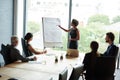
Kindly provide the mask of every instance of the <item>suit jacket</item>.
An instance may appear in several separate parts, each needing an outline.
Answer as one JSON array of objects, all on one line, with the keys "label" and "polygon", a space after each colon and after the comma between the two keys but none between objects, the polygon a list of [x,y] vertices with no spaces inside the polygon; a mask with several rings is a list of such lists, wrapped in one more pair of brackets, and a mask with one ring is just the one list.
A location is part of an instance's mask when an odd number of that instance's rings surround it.
[{"label": "suit jacket", "polygon": [[[94,62],[96,61],[96,59],[98,56],[96,56],[96,58],[94,58],[94,60],[92,61],[93,57],[92,57],[93,54],[92,54],[92,52],[88,53],[86,53],[84,59],[83,59],[84,69],[86,71],[86,74],[85,74],[86,80],[87,78],[92,78],[94,76]],[[93,61],[94,61],[94,62]]]},{"label": "suit jacket", "polygon": [[117,46],[113,44],[111,44],[109,49],[109,47],[108,47],[104,54],[104,56],[115,56],[116,57],[118,51],[117,50]]},{"label": "suit jacket", "polygon": [[19,50],[12,46],[10,46],[10,55],[12,62],[14,62],[18,60],[21,60],[23,62],[33,61],[33,58],[29,59],[30,58],[25,58],[21,55]]}]

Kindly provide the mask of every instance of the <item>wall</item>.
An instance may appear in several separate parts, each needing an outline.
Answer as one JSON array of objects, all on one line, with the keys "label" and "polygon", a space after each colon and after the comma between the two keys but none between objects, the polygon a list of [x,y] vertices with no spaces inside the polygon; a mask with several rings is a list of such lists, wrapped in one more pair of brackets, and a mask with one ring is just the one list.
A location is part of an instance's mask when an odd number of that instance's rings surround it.
[{"label": "wall", "polygon": [[[10,38],[12,34],[13,19],[13,0],[0,0],[0,46],[3,42],[3,44],[7,44],[10,43]],[[1,46],[0,48],[1,50]]]}]

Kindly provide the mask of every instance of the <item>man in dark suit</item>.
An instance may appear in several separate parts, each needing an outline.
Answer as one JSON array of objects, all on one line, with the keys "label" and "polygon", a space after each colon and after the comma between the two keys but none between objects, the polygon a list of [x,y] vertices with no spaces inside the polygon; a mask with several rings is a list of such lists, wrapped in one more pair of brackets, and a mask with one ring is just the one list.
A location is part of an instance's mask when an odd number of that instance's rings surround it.
[{"label": "man in dark suit", "polygon": [[115,44],[114,46],[114,41],[115,37],[113,33],[112,32],[108,32],[107,34],[106,32],[106,38],[105,39],[106,41],[109,45],[107,49],[103,55],[106,56],[116,56],[117,55],[116,48],[117,50],[117,46]]},{"label": "man in dark suit", "polygon": [[18,44],[18,38],[16,36],[12,36],[11,39],[11,45],[9,45],[10,51],[10,55],[12,62],[19,60],[21,60],[23,62],[33,61],[36,60],[36,57],[32,58],[24,58],[20,53],[20,52],[16,47]]}]

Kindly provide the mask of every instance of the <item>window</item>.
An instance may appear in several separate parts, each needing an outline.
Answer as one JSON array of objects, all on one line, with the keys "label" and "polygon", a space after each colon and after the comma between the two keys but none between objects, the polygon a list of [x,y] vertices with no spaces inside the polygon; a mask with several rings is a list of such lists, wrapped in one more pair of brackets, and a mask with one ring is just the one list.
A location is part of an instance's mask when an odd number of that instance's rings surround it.
[{"label": "window", "polygon": [[[35,47],[39,48],[43,48],[44,44],[43,43],[42,21],[42,17],[55,17],[60,18],[62,26],[67,29],[68,28],[69,18],[69,17],[71,17],[71,19],[75,18],[75,19],[79,20],[79,25],[78,27],[80,31],[80,32],[79,51],[85,53],[89,51],[91,51],[90,50],[89,46],[91,41],[95,40],[99,42],[100,46],[99,48],[99,52],[103,53],[106,49],[107,45],[105,41],[105,34],[110,31],[114,33],[115,35],[115,44],[117,45],[119,41],[119,31],[118,25],[120,25],[120,14],[119,16],[120,10],[120,1],[118,0],[112,0],[108,2],[107,0],[27,0],[27,31],[25,32],[32,32],[34,35],[34,39],[32,43]],[[67,41],[68,35],[63,30],[63,47],[65,51],[67,47]],[[69,9],[70,1],[72,1],[71,16],[70,16],[69,15]]]},{"label": "window", "polygon": [[[0,0],[0,14],[1,18],[0,19],[0,33],[1,35],[0,40],[0,44],[5,44],[5,45],[10,43],[10,38],[12,34],[13,24],[12,26],[13,20],[12,22],[13,18],[13,1],[9,0]],[[1,46],[0,49],[1,51]]]},{"label": "window", "polygon": [[[43,32],[42,23],[42,17],[48,17],[59,18],[61,21],[61,26],[65,27],[67,30],[68,26],[69,10],[69,0],[27,0],[27,24],[26,28],[27,26],[27,31],[25,32],[32,32],[34,36],[33,39],[32,44],[34,47],[43,49],[44,44],[43,41],[43,34],[42,30]],[[63,47],[66,48],[67,46],[67,35],[64,31],[63,34],[63,43],[64,41],[66,42]]]},{"label": "window", "polygon": [[119,17],[119,21],[114,22],[114,18],[118,18],[120,15],[119,16],[120,10],[120,1],[118,0],[113,0],[109,1],[105,0],[73,0],[72,7],[72,18],[74,18],[78,19],[80,23],[78,27],[80,31],[80,34],[81,38],[80,36],[79,47],[79,51],[85,53],[89,51],[90,51],[90,50],[89,46],[91,41],[95,40],[99,42],[99,52],[103,53],[106,50],[107,46],[106,42],[105,41],[105,37],[106,33],[110,31],[114,33],[115,35],[115,44],[117,45],[119,41],[119,31],[120,31],[118,27],[120,24],[120,19]]},{"label": "window", "polygon": [[[21,38],[23,38],[24,30],[23,31],[24,27],[24,24],[23,26],[24,22],[24,8],[25,10],[24,5],[24,0],[18,0],[13,2],[16,4],[18,4],[14,6],[16,9],[14,13],[14,15],[15,15],[19,15],[17,17],[15,16],[15,18],[16,18],[14,22],[18,23],[14,26],[16,29],[15,31],[17,32],[18,40],[19,38],[19,43],[17,47],[20,51],[22,54],[22,47],[21,42]],[[16,2],[17,3],[15,3],[15,2]],[[16,34],[17,33],[15,33],[15,34]]]}]

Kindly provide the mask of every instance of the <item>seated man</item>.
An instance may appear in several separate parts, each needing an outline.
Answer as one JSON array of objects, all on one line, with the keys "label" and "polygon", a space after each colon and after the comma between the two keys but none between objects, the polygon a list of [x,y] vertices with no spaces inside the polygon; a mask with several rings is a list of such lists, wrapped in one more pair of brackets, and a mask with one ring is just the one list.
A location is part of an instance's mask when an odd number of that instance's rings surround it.
[{"label": "seated man", "polygon": [[32,61],[36,60],[36,57],[32,58],[24,58],[21,54],[20,56],[20,52],[17,48],[16,50],[16,46],[18,45],[18,38],[16,36],[12,36],[11,39],[11,45],[9,45],[10,51],[10,55],[12,62],[14,62],[18,60],[22,60],[20,61],[25,62]]},{"label": "seated man", "polygon": [[116,58],[117,55],[117,51],[116,53],[117,48],[115,44],[114,46],[114,41],[115,37],[113,33],[112,32],[108,32],[107,34],[106,32],[106,38],[105,39],[108,44],[109,42],[109,45],[107,49],[103,55],[104,56],[115,56]]}]

